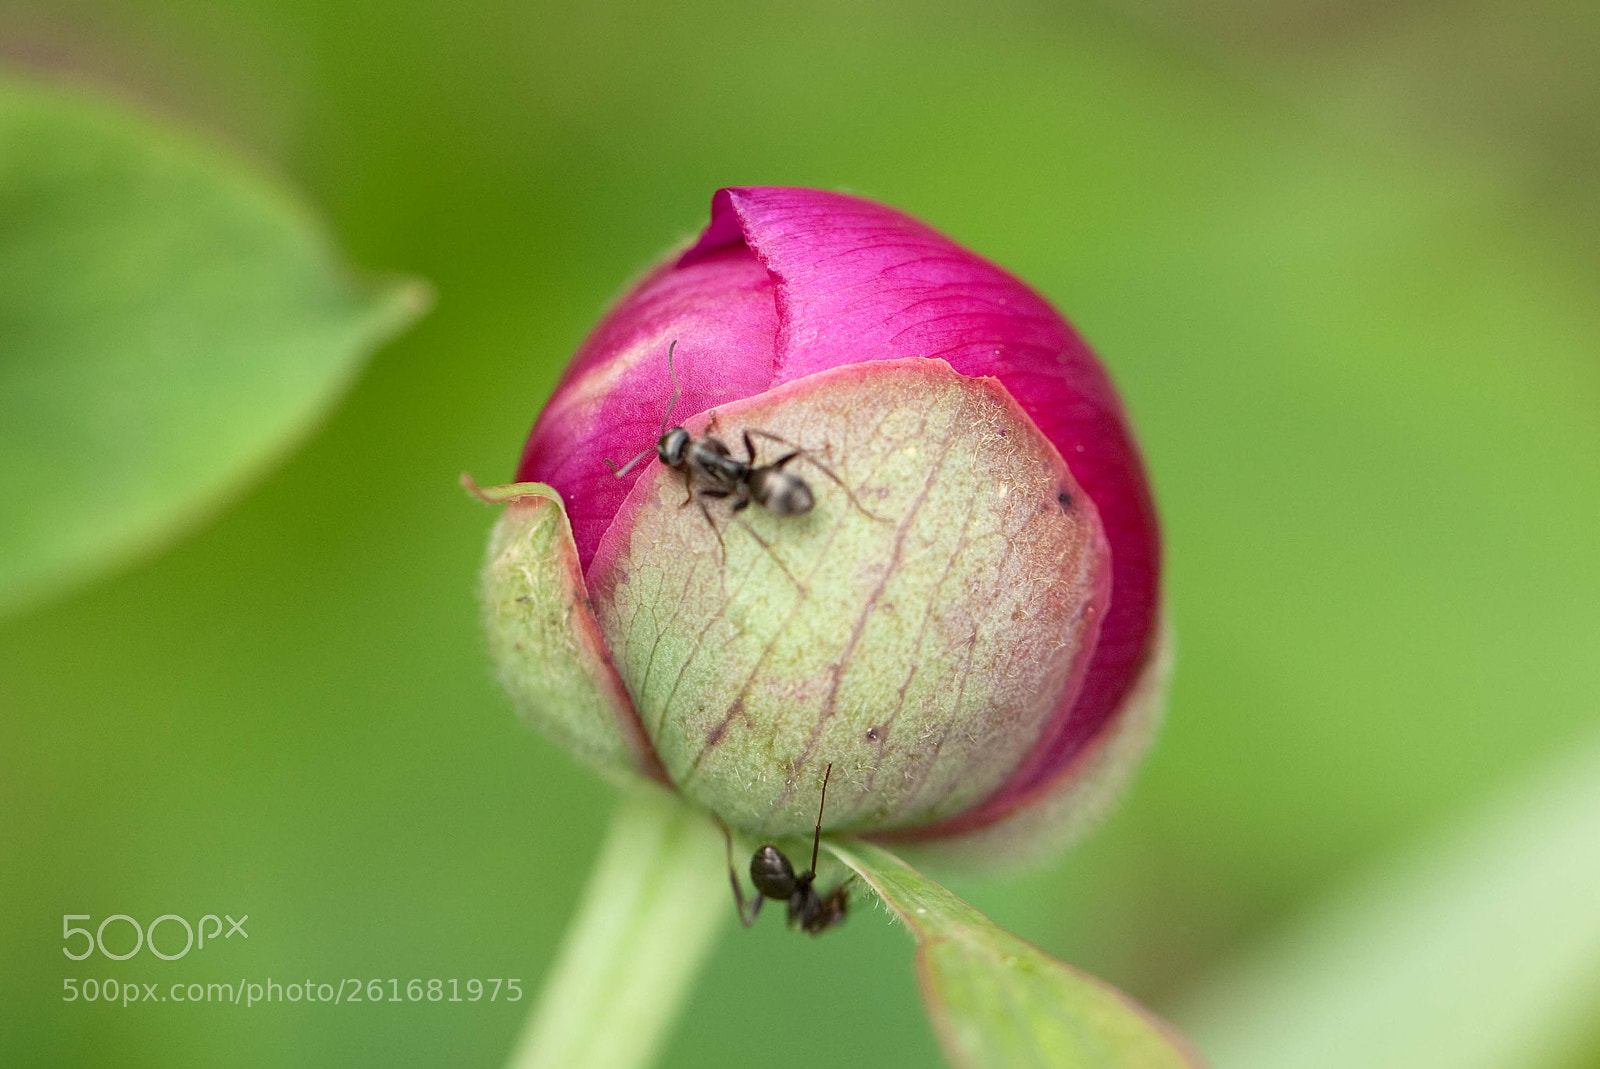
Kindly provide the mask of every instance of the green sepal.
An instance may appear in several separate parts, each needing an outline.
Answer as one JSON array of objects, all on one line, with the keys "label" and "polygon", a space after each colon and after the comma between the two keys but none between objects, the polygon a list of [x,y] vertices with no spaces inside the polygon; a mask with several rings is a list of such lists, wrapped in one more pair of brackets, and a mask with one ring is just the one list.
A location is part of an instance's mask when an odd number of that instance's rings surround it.
[{"label": "green sepal", "polygon": [[545,484],[527,483],[481,489],[464,480],[483,501],[507,505],[492,533],[482,574],[481,599],[490,654],[499,680],[519,711],[549,738],[586,763],[608,774],[640,774],[666,781],[614,665],[589,600],[571,528],[559,493]]},{"label": "green sepal", "polygon": [[826,842],[828,849],[861,877],[905,924],[917,941],[917,972],[927,1010],[947,1056],[954,1066],[993,1069],[1194,1069],[1203,1064],[1171,1027],[1109,985],[1062,963],[999,926],[955,895],[878,846],[858,841],[844,843]]}]

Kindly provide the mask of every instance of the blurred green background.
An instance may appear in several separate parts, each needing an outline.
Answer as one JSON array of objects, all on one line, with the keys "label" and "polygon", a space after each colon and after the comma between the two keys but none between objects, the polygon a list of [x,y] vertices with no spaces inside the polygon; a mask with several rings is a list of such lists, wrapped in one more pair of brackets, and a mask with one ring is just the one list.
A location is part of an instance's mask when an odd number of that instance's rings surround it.
[{"label": "blurred green background", "polygon": [[[1142,435],[1166,526],[1179,662],[1168,725],[1126,803],[1093,840],[1042,871],[1006,880],[955,879],[954,888],[1010,928],[1162,1009],[1204,986],[1208,971],[1346,881],[1450,824],[1473,801],[1594,733],[1600,706],[1600,8],[1588,4],[1130,1],[1104,4],[613,3],[3,0],[0,51],[6,65],[85,78],[224,136],[304,190],[358,263],[422,274],[438,288],[436,311],[374,360],[346,403],[306,447],[204,529],[155,558],[0,628],[0,1064],[23,1066],[497,1065],[528,1004],[106,1006],[58,1002],[63,975],[158,980],[519,977],[533,994],[592,860],[611,803],[607,788],[521,726],[491,683],[477,631],[473,578],[492,513],[463,498],[456,474],[507,479],[533,416],[602,305],[667,246],[698,228],[717,185],[775,183],[848,188],[908,209],[1033,282],[1083,330],[1114,371]],[[672,1039],[667,1065],[918,1065],[938,1064],[908,966],[910,942],[881,911],[861,910],[843,933],[812,943],[778,927],[737,932],[730,926]],[[60,915],[248,913],[250,937],[180,961],[64,962]],[[1561,1069],[1600,1066],[1599,1036],[1572,1049]]]}]

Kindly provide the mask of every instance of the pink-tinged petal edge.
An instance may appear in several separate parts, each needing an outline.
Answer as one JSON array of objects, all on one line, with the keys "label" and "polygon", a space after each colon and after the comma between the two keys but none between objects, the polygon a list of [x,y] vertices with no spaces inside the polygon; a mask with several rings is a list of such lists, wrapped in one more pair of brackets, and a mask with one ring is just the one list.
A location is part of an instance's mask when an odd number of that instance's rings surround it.
[{"label": "pink-tinged petal edge", "polygon": [[517,477],[555,485],[570,504],[575,537],[585,569],[635,478],[611,479],[600,457],[625,461],[654,442],[669,392],[665,348],[676,337],[682,394],[672,422],[828,368],[874,360],[939,356],[963,374],[998,378],[1058,450],[1099,512],[1112,551],[1112,601],[1080,692],[1057,711],[1034,753],[1005,788],[966,815],[900,837],[931,838],[986,826],[1052,787],[1117,714],[1153,652],[1158,619],[1160,559],[1157,520],[1143,467],[1120,403],[1103,369],[1086,344],[1047,302],[1014,277],[901,212],[860,198],[804,188],[720,189],[713,198],[711,221],[693,247],[646,278],[587,340],[530,436]]},{"label": "pink-tinged petal edge", "polygon": [[667,265],[652,272],[610,312],[580,348],[532,430],[518,468],[517,482],[538,481],[554,487],[565,499],[581,563],[587,572],[601,539],[637,478],[649,465],[643,461],[621,478],[613,478],[604,460],[622,465],[657,441],[672,390],[666,357],[670,343],[677,341],[673,364],[682,392],[671,416],[674,424],[711,408],[763,392],[771,385],[777,324],[772,278],[747,250],[738,249],[711,256],[688,269]]}]

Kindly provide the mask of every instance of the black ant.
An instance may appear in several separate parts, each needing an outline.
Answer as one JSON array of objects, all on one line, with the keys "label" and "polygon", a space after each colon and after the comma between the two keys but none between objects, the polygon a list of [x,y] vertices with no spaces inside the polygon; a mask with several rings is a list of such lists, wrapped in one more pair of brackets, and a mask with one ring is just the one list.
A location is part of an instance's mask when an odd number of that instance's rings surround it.
[{"label": "black ant", "polygon": [[[673,389],[656,445],[642,451],[620,468],[608,459],[604,460],[615,477],[620,478],[653,451],[662,464],[683,474],[686,492],[684,507],[696,501],[696,476],[700,481],[698,497],[714,499],[735,498],[731,511],[738,513],[755,501],[777,516],[799,516],[811,511],[816,500],[810,487],[803,479],[783,469],[793,460],[805,456],[845,491],[854,505],[872,518],[838,476],[800,447],[770,432],[747,429],[741,433],[747,456],[742,460],[733,456],[727,445],[711,433],[697,439],[683,425],[667,428],[681,392],[673,361],[676,339],[669,346],[667,361]],[[752,436],[762,437],[791,447],[791,451],[768,464],[757,465]],[[716,417],[713,411],[708,430],[715,429]]]},{"label": "black ant", "polygon": [[763,903],[768,898],[787,901],[787,919],[790,926],[798,922],[801,929],[814,936],[844,921],[848,906],[848,887],[843,883],[825,897],[819,894],[814,886],[820,841],[820,832],[828,779],[831,774],[831,762],[825,774],[814,839],[811,867],[797,875],[790,861],[776,845],[764,844],[754,853],[750,865],[750,876],[757,892],[747,911],[740,883],[732,862],[732,838],[725,825],[723,829],[727,843],[730,880],[740,921],[747,929],[754,924]]}]

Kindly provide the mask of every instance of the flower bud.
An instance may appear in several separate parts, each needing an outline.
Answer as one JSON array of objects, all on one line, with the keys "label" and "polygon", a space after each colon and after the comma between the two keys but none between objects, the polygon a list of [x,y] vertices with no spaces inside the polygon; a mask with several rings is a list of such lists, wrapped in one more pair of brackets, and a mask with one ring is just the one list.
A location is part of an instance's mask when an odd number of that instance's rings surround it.
[{"label": "flower bud", "polygon": [[[861,199],[801,189],[732,189],[715,195],[711,222],[696,244],[650,274],[610,312],[580,350],[531,433],[507,507],[492,539],[482,587],[493,659],[512,698],[549,735],[598,767],[657,777],[739,830],[767,838],[803,834],[815,820],[822,769],[832,764],[826,827],[984,855],[1046,850],[1093,818],[1133,765],[1161,703],[1157,528],[1145,478],[1119,403],[1095,357],[1048,304],[1016,279],[899,212]],[[712,471],[683,460],[684,446],[711,450]],[[646,455],[616,478],[605,461],[625,462]]]}]

